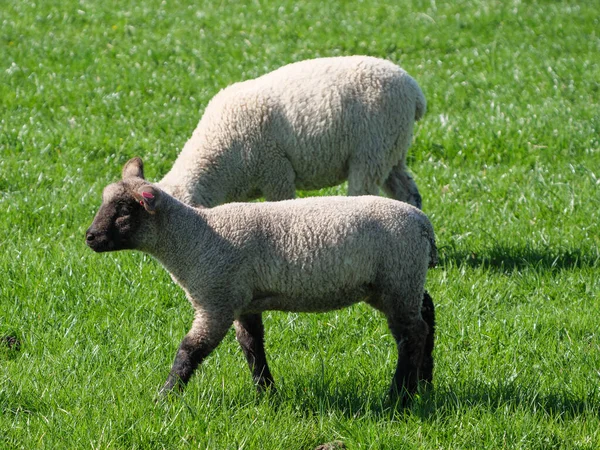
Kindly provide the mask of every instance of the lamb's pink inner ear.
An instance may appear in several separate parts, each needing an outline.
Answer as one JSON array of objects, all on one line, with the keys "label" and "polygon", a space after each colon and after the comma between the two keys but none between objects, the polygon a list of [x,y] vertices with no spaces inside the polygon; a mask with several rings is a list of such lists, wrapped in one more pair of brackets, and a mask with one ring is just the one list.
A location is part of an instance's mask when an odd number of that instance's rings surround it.
[{"label": "lamb's pink inner ear", "polygon": [[[146,211],[152,214],[155,212],[157,206],[156,204],[158,199],[153,190],[153,186],[144,186],[135,194],[137,199],[139,200],[141,205],[146,209]],[[158,194],[158,192],[155,193]]]}]

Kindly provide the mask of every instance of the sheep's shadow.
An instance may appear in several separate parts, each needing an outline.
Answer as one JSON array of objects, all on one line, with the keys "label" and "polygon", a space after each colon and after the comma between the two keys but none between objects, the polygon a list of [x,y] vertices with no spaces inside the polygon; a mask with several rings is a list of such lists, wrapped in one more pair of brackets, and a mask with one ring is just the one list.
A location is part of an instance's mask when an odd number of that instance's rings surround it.
[{"label": "sheep's shadow", "polygon": [[595,407],[596,395],[591,393],[586,399],[562,392],[551,393],[541,395],[535,386],[522,385],[516,382],[500,383],[494,386],[487,384],[477,383],[455,388],[436,388],[435,386],[421,392],[408,407],[404,408],[398,402],[391,403],[383,391],[380,396],[346,386],[329,386],[321,380],[314,379],[305,388],[314,389],[309,397],[301,390],[293,390],[281,398],[278,393],[269,397],[273,407],[290,402],[309,413],[319,414],[325,411],[335,411],[345,418],[352,419],[367,415],[378,418],[384,418],[405,413],[418,416],[423,420],[436,421],[472,408],[484,408],[492,412],[508,409],[517,410],[526,410],[537,414],[542,413],[555,417],[573,419],[588,413],[600,418],[600,410]]},{"label": "sheep's shadow", "polygon": [[276,392],[268,392],[268,401],[272,408],[276,409],[280,407],[285,408],[290,404],[300,411],[316,415],[322,415],[328,412],[336,412],[341,416],[349,419],[367,416],[380,417],[389,416],[393,411],[402,409],[399,404],[391,404],[387,397],[387,391],[382,389],[380,393],[375,393],[370,389],[353,388],[346,385],[339,385],[332,381],[328,381],[316,376],[310,378],[301,386],[284,386]]},{"label": "sheep's shadow", "polygon": [[524,246],[495,245],[491,247],[473,251],[448,247],[440,248],[439,264],[441,267],[451,264],[458,266],[466,265],[470,267],[489,269],[503,272],[507,272],[527,268],[534,268],[548,270],[578,269],[597,266],[600,262],[600,252],[596,251],[583,251],[579,249],[559,249],[553,248],[541,249]]},{"label": "sheep's shadow", "polygon": [[476,383],[454,389],[450,387],[436,390],[423,402],[419,403],[413,412],[425,419],[439,420],[440,416],[454,415],[461,410],[484,407],[491,412],[508,409],[517,410],[525,410],[535,413],[543,413],[551,416],[572,419],[588,413],[600,418],[600,411],[596,406],[596,394],[591,392],[587,399],[563,392],[539,394],[537,386],[523,385],[513,381],[494,385]]}]

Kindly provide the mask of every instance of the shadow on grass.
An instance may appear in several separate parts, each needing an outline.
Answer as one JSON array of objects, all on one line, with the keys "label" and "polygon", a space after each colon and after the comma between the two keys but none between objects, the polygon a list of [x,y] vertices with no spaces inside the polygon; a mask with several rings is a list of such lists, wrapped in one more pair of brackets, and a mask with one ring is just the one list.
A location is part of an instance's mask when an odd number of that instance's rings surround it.
[{"label": "shadow on grass", "polygon": [[475,384],[462,389],[430,389],[420,392],[408,407],[404,408],[398,403],[390,403],[385,392],[375,394],[369,389],[363,391],[347,386],[334,386],[320,380],[314,380],[301,389],[294,389],[285,394],[285,399],[278,393],[269,396],[269,401],[274,409],[280,405],[292,403],[299,409],[319,415],[334,411],[346,418],[355,419],[366,416],[378,418],[387,418],[405,413],[418,416],[424,420],[438,420],[444,416],[457,414],[473,408],[484,409],[493,412],[500,410],[505,411],[525,410],[535,414],[542,414],[563,419],[572,419],[587,413],[600,417],[600,411],[596,406],[598,395],[596,391],[589,393],[584,399],[562,392],[540,395],[535,386],[523,385],[516,383],[501,384],[494,386],[483,384]]},{"label": "shadow on grass", "polygon": [[12,381],[9,380],[0,386],[0,416],[24,416],[46,412],[48,410],[46,403],[40,399],[38,393],[27,391],[23,391],[16,386]]},{"label": "shadow on grass", "polygon": [[267,398],[272,408],[276,409],[280,407],[286,408],[291,404],[296,409],[321,416],[326,416],[329,412],[334,412],[348,419],[354,419],[366,417],[373,417],[390,418],[398,413],[410,412],[413,406],[429,401],[431,390],[421,390],[416,398],[407,407],[403,408],[400,401],[390,401],[387,388],[379,389],[363,386],[355,386],[347,384],[339,384],[333,381],[315,377],[310,379],[303,386],[286,386],[280,391],[269,393]]},{"label": "shadow on grass", "polygon": [[481,384],[474,384],[462,390],[438,390],[429,397],[425,402],[421,402],[413,412],[425,419],[437,419],[441,416],[449,414],[453,415],[459,412],[473,407],[484,408],[492,412],[499,410],[506,410],[510,411],[523,410],[533,413],[542,413],[549,416],[572,419],[587,413],[600,417],[600,410],[596,407],[597,397],[597,392],[591,392],[584,398],[577,398],[576,396],[560,392],[540,395],[535,386],[523,385],[516,383],[510,383],[493,386]]},{"label": "shadow on grass", "polygon": [[557,249],[553,248],[543,249],[532,248],[527,246],[523,247],[515,247],[500,245],[478,251],[458,250],[448,247],[440,249],[440,268],[451,263],[460,266],[465,265],[475,268],[486,268],[503,272],[511,272],[515,270],[527,268],[542,269],[554,269],[558,270],[583,268],[597,266],[600,262],[600,255],[597,250],[593,251],[583,251],[579,249]]}]

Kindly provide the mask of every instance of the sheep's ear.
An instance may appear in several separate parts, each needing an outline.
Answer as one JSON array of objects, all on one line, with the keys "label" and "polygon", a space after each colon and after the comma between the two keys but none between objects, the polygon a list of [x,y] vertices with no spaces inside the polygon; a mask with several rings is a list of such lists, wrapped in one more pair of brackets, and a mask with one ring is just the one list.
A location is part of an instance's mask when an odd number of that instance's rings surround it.
[{"label": "sheep's ear", "polygon": [[156,188],[150,185],[146,185],[138,189],[138,190],[134,195],[136,199],[149,213],[154,214],[159,206],[160,202],[160,198],[161,192]]},{"label": "sheep's ear", "polygon": [[143,164],[142,159],[138,157],[134,157],[127,162],[124,166],[122,172],[122,178],[125,179],[135,177],[144,179]]}]

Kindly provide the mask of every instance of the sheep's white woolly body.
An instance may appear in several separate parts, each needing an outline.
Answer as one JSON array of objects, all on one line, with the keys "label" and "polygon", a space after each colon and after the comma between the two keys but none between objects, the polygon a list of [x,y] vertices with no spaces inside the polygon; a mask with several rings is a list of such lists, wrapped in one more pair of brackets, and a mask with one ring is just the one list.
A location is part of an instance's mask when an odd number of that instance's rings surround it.
[{"label": "sheep's white woolly body", "polygon": [[403,70],[389,61],[363,56],[351,56],[308,60],[288,65],[256,79],[234,84],[218,93],[209,103],[200,122],[170,171],[159,183],[162,188],[184,202],[193,205],[213,206],[230,201],[243,201],[263,195],[268,200],[281,200],[295,197],[295,189],[315,189],[336,185],[347,179],[349,195],[377,194],[382,186],[392,197],[420,206],[420,195],[405,166],[406,154],[412,139],[413,125],[425,112],[426,101],[417,83]]},{"label": "sheep's white woolly body", "polygon": [[[274,309],[289,311],[320,311],[338,308],[354,303],[370,293],[373,284],[379,293],[404,294],[393,301],[406,303],[404,307],[419,310],[431,249],[433,232],[427,218],[417,208],[379,197],[364,196],[356,198],[334,197],[254,204],[234,203],[211,209],[194,210],[172,199],[173,207],[162,213],[161,224],[157,229],[159,246],[147,250],[159,259],[188,293],[194,306],[203,309],[231,308],[235,315]],[[228,300],[226,304],[211,291],[216,289]]]},{"label": "sheep's white woolly body", "polygon": [[86,235],[87,244],[97,252],[131,249],[142,250],[155,256],[185,291],[195,310],[194,324],[181,344],[164,391],[172,390],[180,381],[186,383],[197,366],[219,343],[233,324],[256,383],[262,389],[273,385],[264,350],[261,312],[267,310],[316,312],[336,309],[363,300],[384,313],[398,346],[398,362],[391,392],[415,392],[419,381],[431,381],[434,316],[432,299],[423,291],[427,270],[436,263],[437,257],[432,226],[426,216],[419,209],[404,203],[375,196],[347,197],[326,197],[263,203],[234,203],[209,209],[189,207],[143,179],[142,161],[134,157],[123,169],[123,180],[104,189],[102,205]]}]

